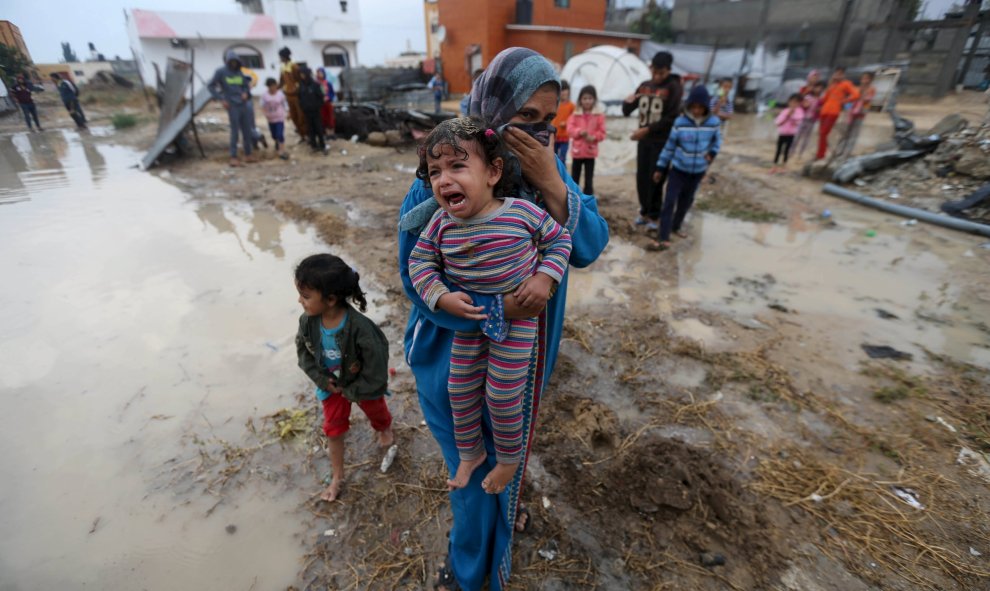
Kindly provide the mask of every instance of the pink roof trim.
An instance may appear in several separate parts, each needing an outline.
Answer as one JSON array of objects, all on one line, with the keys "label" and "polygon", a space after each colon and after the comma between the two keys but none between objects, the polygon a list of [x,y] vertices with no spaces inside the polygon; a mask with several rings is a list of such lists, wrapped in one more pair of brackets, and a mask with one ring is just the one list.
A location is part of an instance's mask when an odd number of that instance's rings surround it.
[{"label": "pink roof trim", "polygon": [[274,39],[276,36],[276,27],[273,17],[266,15],[257,15],[254,19],[249,29],[246,34],[246,38],[251,39]]},{"label": "pink roof trim", "polygon": [[133,14],[139,35],[146,38],[174,38],[178,36],[172,27],[167,24],[159,15],[153,12],[138,9],[134,9]]}]

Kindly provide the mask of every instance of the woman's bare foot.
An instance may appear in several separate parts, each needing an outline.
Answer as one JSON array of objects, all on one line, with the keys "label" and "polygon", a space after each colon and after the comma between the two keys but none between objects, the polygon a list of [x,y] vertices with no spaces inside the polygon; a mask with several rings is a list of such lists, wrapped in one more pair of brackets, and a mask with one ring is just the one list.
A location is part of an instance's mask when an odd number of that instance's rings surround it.
[{"label": "woman's bare foot", "polygon": [[675,234],[676,235],[681,238],[684,239],[688,238],[688,234],[686,232],[682,231],[676,231]]},{"label": "woman's bare foot", "polygon": [[389,427],[382,431],[376,431],[378,446],[384,448],[388,448],[394,443],[395,439],[393,428]]},{"label": "woman's bare foot", "polygon": [[518,463],[511,464],[497,463],[495,468],[491,470],[482,482],[482,487],[488,494],[497,494],[501,493],[512,479],[518,467]]},{"label": "woman's bare foot", "polygon": [[320,495],[320,499],[329,502],[333,502],[340,496],[342,481],[338,479],[334,478],[329,485]]},{"label": "woman's bare foot", "polygon": [[450,491],[457,489],[466,487],[474,470],[478,468],[487,458],[487,454],[483,451],[481,455],[475,459],[467,460],[461,459],[454,477],[446,482]]}]

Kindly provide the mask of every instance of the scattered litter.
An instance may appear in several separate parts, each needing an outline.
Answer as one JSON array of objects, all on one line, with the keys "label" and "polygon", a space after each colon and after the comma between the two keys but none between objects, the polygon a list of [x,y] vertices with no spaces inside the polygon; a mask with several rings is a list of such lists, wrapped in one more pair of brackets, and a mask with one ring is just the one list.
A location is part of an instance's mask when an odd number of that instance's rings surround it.
[{"label": "scattered litter", "polygon": [[960,465],[964,465],[971,468],[968,472],[972,475],[980,478],[989,483],[990,483],[990,461],[985,454],[963,447],[960,451],[957,457],[956,463]]},{"label": "scattered litter", "polygon": [[967,250],[961,255],[966,258],[971,258],[975,257],[975,253],[970,249],[971,250]]},{"label": "scattered litter", "polygon": [[889,346],[882,346],[865,344],[861,344],[861,348],[866,352],[869,357],[875,359],[913,360],[913,355],[893,348]]},{"label": "scattered litter", "polygon": [[280,349],[277,346],[270,342],[265,342],[264,345],[268,348],[274,352],[276,352]]},{"label": "scattered litter", "polygon": [[542,504],[544,509],[550,509],[551,505],[551,501],[545,496],[543,496],[542,499]]},{"label": "scattered litter", "polygon": [[828,209],[824,209],[821,215],[822,219],[826,219],[831,218],[832,214],[830,210]]},{"label": "scattered litter", "polygon": [[549,545],[546,547],[538,550],[538,555],[548,561],[552,561],[556,559],[558,555],[559,551],[558,545],[555,540],[551,540]]},{"label": "scattered litter", "polygon": [[704,552],[700,554],[699,559],[701,564],[706,567],[722,566],[726,564],[726,559],[723,555],[716,553]]},{"label": "scattered litter", "polygon": [[345,149],[341,149],[340,151],[341,155],[345,156],[348,155],[348,151]]},{"label": "scattered litter", "polygon": [[392,445],[387,451],[382,461],[380,469],[381,473],[386,473],[393,463],[397,453],[398,449],[398,445]]},{"label": "scattered litter", "polygon": [[303,409],[282,409],[270,416],[274,421],[276,429],[276,433],[280,439],[288,439],[300,435],[305,434],[308,429],[308,413]]},{"label": "scattered litter", "polygon": [[908,220],[902,221],[900,225],[903,226],[907,227],[916,226],[918,222],[918,220],[913,218]]},{"label": "scattered litter", "polygon": [[943,426],[953,433],[957,432],[957,430],[940,416],[935,416],[935,422]]},{"label": "scattered litter", "polygon": [[896,496],[907,504],[916,509],[921,510],[925,509],[924,505],[919,501],[917,492],[912,489],[895,486],[891,488],[894,495]]},{"label": "scattered litter", "polygon": [[399,539],[402,542],[406,542],[411,534],[410,530],[405,530],[400,534]]},{"label": "scattered litter", "polygon": [[228,524],[225,528],[226,533],[233,535],[237,530],[237,526],[233,524]]},{"label": "scattered litter", "polygon": [[358,134],[353,134],[349,139],[351,143],[357,143],[359,140],[360,139]]},{"label": "scattered litter", "polygon": [[988,242],[979,245],[979,248],[986,250],[990,250],[990,242]]},{"label": "scattered litter", "polygon": [[406,556],[411,556],[413,553],[413,549],[410,547],[405,547],[403,551]]},{"label": "scattered litter", "polygon": [[983,554],[971,546],[969,549],[971,556],[978,557],[982,555]]},{"label": "scattered litter", "polygon": [[333,529],[328,529],[323,532],[323,536],[326,537],[335,537],[337,534],[337,530]]},{"label": "scattered litter", "polygon": [[868,183],[864,180],[858,178],[853,181],[856,186],[863,187],[867,186]]},{"label": "scattered litter", "polygon": [[890,320],[895,319],[899,319],[899,316],[881,308],[875,308],[876,313],[881,319]]},{"label": "scattered litter", "polygon": [[770,328],[769,326],[753,318],[747,318],[745,319],[734,319],[736,323],[744,328],[752,330],[765,330]]},{"label": "scattered litter", "polygon": [[889,197],[892,199],[899,199],[901,196],[897,188],[892,188],[889,193]]},{"label": "scattered litter", "polygon": [[394,377],[397,373],[397,372],[396,368],[392,367],[393,368],[389,368],[388,372],[391,377]]},{"label": "scattered litter", "polygon": [[871,238],[876,236],[877,234],[875,230],[871,229],[870,229],[865,232],[865,236]]},{"label": "scattered litter", "polygon": [[420,422],[420,426],[423,427],[427,426],[427,424],[425,420],[421,420]]}]

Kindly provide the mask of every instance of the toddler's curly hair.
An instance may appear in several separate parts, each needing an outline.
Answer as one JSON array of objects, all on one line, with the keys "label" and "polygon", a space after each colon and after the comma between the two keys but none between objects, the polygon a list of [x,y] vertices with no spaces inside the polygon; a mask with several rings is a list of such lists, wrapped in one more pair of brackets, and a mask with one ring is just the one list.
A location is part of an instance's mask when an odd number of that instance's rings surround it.
[{"label": "toddler's curly hair", "polygon": [[428,165],[428,158],[440,158],[444,147],[449,146],[456,154],[466,161],[470,156],[469,152],[460,143],[467,141],[473,141],[477,143],[487,166],[495,165],[497,159],[502,159],[501,177],[494,187],[494,193],[497,198],[514,195],[518,177],[518,162],[505,145],[499,132],[491,126],[474,117],[460,117],[443,121],[435,127],[418,148],[420,162],[415,174],[427,188],[432,188],[429,176]]}]

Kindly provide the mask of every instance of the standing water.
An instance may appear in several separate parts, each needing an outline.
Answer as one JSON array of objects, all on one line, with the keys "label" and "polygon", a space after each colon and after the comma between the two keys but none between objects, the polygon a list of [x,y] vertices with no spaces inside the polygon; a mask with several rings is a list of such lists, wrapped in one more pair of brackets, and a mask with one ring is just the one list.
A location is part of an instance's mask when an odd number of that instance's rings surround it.
[{"label": "standing water", "polygon": [[313,235],[281,220],[268,211],[234,203],[196,201],[167,183],[134,168],[138,153],[65,131],[0,136],[0,230],[4,248],[0,261],[0,390],[5,411],[0,417],[0,532],[0,589],[92,588],[97,589],[273,589],[291,583],[298,569],[300,520],[292,515],[304,493],[240,489],[209,513],[217,498],[202,493],[185,498],[154,484],[169,462],[195,456],[192,432],[233,440],[243,435],[246,418],[287,406],[305,382],[296,367],[293,339],[299,309],[291,277],[294,263],[320,248]]}]

